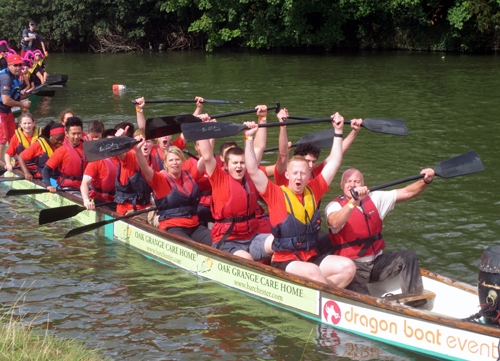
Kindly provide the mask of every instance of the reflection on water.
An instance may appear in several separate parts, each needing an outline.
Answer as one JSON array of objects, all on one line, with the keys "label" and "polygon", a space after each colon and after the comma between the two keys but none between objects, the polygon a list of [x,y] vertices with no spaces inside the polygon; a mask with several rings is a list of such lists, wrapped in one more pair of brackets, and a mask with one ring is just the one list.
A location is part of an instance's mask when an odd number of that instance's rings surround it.
[{"label": "reflection on water", "polygon": [[[419,174],[421,169],[474,149],[479,153],[486,170],[480,174],[450,179],[437,178],[419,198],[398,205],[385,220],[384,235],[389,250],[414,249],[423,267],[473,284],[477,279],[477,263],[484,249],[498,242],[499,229],[497,180],[500,176],[496,139],[500,132],[499,113],[500,71],[498,56],[447,55],[444,60],[439,53],[362,52],[353,54],[301,55],[266,53],[229,52],[208,54],[197,52],[130,54],[52,54],[49,62],[51,72],[71,75],[66,88],[56,89],[56,96],[31,109],[42,125],[70,106],[86,122],[100,118],[108,127],[124,120],[135,122],[136,114],[130,100],[140,96],[150,99],[191,99],[198,95],[211,99],[243,100],[244,105],[206,104],[204,112],[216,114],[253,108],[257,104],[273,105],[277,100],[294,115],[325,117],[338,110],[348,119],[374,117],[398,118],[406,120],[410,135],[406,137],[384,135],[363,129],[345,157],[340,171],[353,166],[363,171],[367,185],[373,186]],[[39,207],[24,197],[0,197],[0,225],[1,273],[5,279],[0,295],[0,302],[13,302],[21,290],[30,287],[23,310],[31,317],[40,311],[48,312],[52,329],[62,336],[83,338],[89,345],[102,347],[117,360],[185,360],[214,359],[316,360],[401,359],[424,360],[428,358],[321,326],[185,272],[152,261],[123,246],[89,234],[64,241],[63,236],[74,224],[66,220],[43,228],[37,225]],[[194,104],[153,104],[145,106],[146,117],[193,112]],[[306,134],[325,129],[327,123],[287,128],[290,141],[296,141]],[[323,207],[340,192],[338,175],[322,203]],[[268,129],[269,147],[276,144],[278,129]],[[111,84],[126,84],[127,90],[114,95]],[[264,155],[264,162],[275,163],[277,153]],[[226,120],[238,122],[256,118],[249,115]],[[236,136],[237,143],[243,145],[242,136]],[[270,112],[268,121],[276,121]]]}]

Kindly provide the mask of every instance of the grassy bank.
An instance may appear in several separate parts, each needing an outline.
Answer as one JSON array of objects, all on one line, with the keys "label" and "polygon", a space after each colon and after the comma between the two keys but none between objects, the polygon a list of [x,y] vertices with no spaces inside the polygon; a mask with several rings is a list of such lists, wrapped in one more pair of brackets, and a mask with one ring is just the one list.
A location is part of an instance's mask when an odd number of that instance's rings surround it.
[{"label": "grassy bank", "polygon": [[24,322],[21,318],[14,316],[12,311],[15,305],[7,309],[2,308],[0,316],[0,360],[11,360],[22,361],[26,360],[49,361],[105,361],[110,359],[103,356],[99,350],[92,350],[86,349],[84,345],[74,340],[67,340],[58,338],[51,335],[46,331],[36,329],[29,323]]}]

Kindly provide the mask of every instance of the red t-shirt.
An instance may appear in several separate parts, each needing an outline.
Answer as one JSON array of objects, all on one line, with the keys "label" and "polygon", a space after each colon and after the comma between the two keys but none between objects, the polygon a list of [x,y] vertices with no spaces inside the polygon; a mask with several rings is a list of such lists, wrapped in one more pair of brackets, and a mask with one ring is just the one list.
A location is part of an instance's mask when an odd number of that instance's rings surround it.
[{"label": "red t-shirt", "polygon": [[[275,226],[284,221],[287,216],[286,202],[283,190],[277,185],[269,181],[265,191],[262,195],[262,197],[268,205],[271,226]],[[309,182],[308,185],[311,189],[317,203],[318,203],[323,195],[328,191],[329,187],[321,174],[319,176]],[[292,252],[275,252],[273,256],[273,262],[283,262],[291,260],[301,260]],[[302,260],[306,260],[316,255],[317,255],[316,250],[310,250],[309,252],[305,251],[297,251]],[[301,194],[296,197],[302,202],[303,198],[303,194]]]},{"label": "red t-shirt", "polygon": [[[156,198],[160,199],[167,196],[172,190],[170,185],[166,178],[166,175],[164,175],[160,172],[155,172],[151,182],[148,182],[153,189],[155,194]],[[164,220],[159,222],[159,229],[165,229],[171,227],[180,227],[191,228],[195,227],[199,225],[199,219],[197,214],[189,218],[173,218]],[[198,179],[202,177],[202,176],[196,167],[191,167],[188,171],[194,182],[196,183]],[[183,185],[182,178],[174,179],[181,188]]]},{"label": "red t-shirt", "polygon": [[[8,147],[5,153],[12,157],[13,157],[17,154],[16,149],[20,143],[20,142],[16,134],[14,134],[11,139],[9,143]],[[31,144],[33,137],[34,136],[25,136],[29,144]]]},{"label": "red t-shirt", "polygon": [[[46,164],[47,165],[54,170],[59,169],[68,164],[70,160],[69,154],[65,146],[61,146],[55,150],[53,154],[48,160]],[[78,146],[74,148],[81,157],[84,154],[82,149],[83,145],[82,141]]]},{"label": "red t-shirt", "polygon": [[[101,180],[106,178],[108,173],[106,165],[104,160],[101,160],[103,159],[88,163],[84,171],[84,175],[90,176],[93,180]],[[109,158],[115,165],[118,165],[118,160],[116,157],[113,157]]]}]

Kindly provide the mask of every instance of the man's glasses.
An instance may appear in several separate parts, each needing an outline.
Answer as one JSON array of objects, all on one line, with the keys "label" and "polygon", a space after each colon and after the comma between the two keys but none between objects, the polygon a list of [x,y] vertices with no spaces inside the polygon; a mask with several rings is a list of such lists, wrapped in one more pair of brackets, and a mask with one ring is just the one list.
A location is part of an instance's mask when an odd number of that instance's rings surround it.
[{"label": "man's glasses", "polygon": [[18,67],[22,67],[22,64],[9,64],[17,68]]}]

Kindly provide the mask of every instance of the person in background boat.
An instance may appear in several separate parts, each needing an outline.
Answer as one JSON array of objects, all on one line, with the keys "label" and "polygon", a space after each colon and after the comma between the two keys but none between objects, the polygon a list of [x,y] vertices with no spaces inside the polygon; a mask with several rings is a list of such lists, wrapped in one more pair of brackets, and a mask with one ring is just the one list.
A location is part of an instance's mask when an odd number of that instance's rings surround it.
[{"label": "person in background boat", "polygon": [[1,96],[0,111],[0,165],[4,165],[3,160],[7,142],[11,139],[14,134],[16,127],[14,117],[12,111],[12,107],[20,107],[23,109],[28,109],[32,103],[28,100],[21,102],[20,91],[20,86],[23,84],[19,78],[21,73],[22,61],[19,55],[8,55],[7,61],[8,63],[8,67],[0,72],[0,92]]},{"label": "person in background boat", "polygon": [[43,181],[47,186],[47,190],[53,193],[57,192],[57,187],[50,185],[50,179],[51,175],[54,170],[61,172],[56,184],[58,188],[68,187],[80,189],[84,170],[87,164],[87,161],[83,152],[83,144],[81,139],[83,131],[83,124],[80,118],[76,117],[71,117],[67,119],[65,126],[65,139],[62,146],[57,149],[47,162],[42,172]]},{"label": "person in background boat", "polygon": [[41,74],[43,79],[42,84],[46,82],[48,75],[49,75],[46,70],[46,64],[44,60],[43,55],[40,50],[36,50],[34,51],[35,57],[35,62],[37,63],[37,67],[39,70],[40,74]]},{"label": "person in background boat", "polygon": [[0,43],[0,71],[7,68],[8,66],[7,59],[6,59],[8,55],[8,48],[4,39]]},{"label": "person in background boat", "polygon": [[257,124],[250,122],[244,124],[250,129],[244,130],[245,148],[245,159],[247,170],[260,194],[267,203],[270,215],[271,229],[274,239],[272,248],[274,252],[271,265],[292,274],[325,284],[341,287],[347,286],[354,276],[356,269],[353,261],[345,257],[317,254],[316,245],[319,231],[321,227],[321,216],[317,205],[328,188],[342,162],[342,135],[344,120],[340,114],[336,113],[332,117],[332,124],[335,130],[335,135],[328,163],[324,167],[321,173],[312,181],[308,183],[310,171],[307,161],[301,156],[292,157],[289,161],[285,175],[289,181],[287,186],[279,186],[271,182],[263,171],[259,171],[257,159],[253,146],[253,136],[257,130]]},{"label": "person in background boat", "polygon": [[48,52],[46,50],[42,37],[35,32],[36,22],[30,19],[28,26],[28,28],[23,30],[22,33],[21,45],[22,49],[21,52],[21,57],[23,57],[27,51],[33,51],[41,47],[45,56],[48,56]]},{"label": "person in background boat", "polygon": [[[85,207],[89,210],[95,209],[94,199],[99,199],[103,201],[109,202],[114,200],[116,178],[119,159],[115,157],[108,157],[110,158],[103,159],[88,163],[84,171],[83,178],[80,190]],[[115,137],[116,131],[113,129],[104,130],[103,138],[110,138]]]},{"label": "person in background boat", "polygon": [[[65,130],[63,124],[51,122],[45,126],[40,137],[26,149],[19,154],[18,160],[26,180],[32,180],[34,176],[36,178],[41,178],[43,170],[47,161],[52,155],[54,151],[62,145],[65,139]],[[51,175],[51,178],[56,178],[60,175],[57,173]],[[27,167],[27,164],[35,164],[32,166]]]},{"label": "person in background boat", "polygon": [[141,152],[141,148],[146,141],[143,140],[135,147],[137,159],[143,175],[152,188],[155,195],[155,202],[159,218],[158,228],[180,236],[185,237],[206,245],[212,245],[212,240],[210,234],[210,230],[198,221],[197,207],[200,199],[200,194],[196,181],[202,177],[204,170],[204,161],[198,160],[198,167],[192,167],[189,171],[181,169],[185,159],[183,152],[177,146],[172,146],[166,151],[164,160],[165,170],[161,172],[156,171],[147,163],[146,159]]},{"label": "person in background boat", "polygon": [[[94,120],[89,123],[88,128],[88,132],[82,139],[85,141],[89,141],[102,139],[105,131],[105,127],[103,123],[99,120]],[[114,132],[109,132],[114,135],[116,133]]]},{"label": "person in background boat", "polygon": [[[117,169],[117,173],[115,185],[115,196],[114,200],[117,204],[117,208],[116,212],[122,216],[129,212],[136,212],[151,206],[151,197],[153,190],[141,172],[137,159],[135,150],[131,149],[130,151],[117,155],[119,161]],[[150,155],[153,144],[152,140],[148,140],[142,143],[141,150],[143,156],[148,164],[152,164]],[[145,138],[145,131],[143,127],[134,132],[134,137]],[[129,132],[129,126],[117,130],[116,136],[120,136]]]},{"label": "person in background boat", "polygon": [[[218,165],[213,153],[213,144],[208,140],[199,141],[200,152],[205,163],[205,167],[213,190],[213,197],[212,214],[215,222],[211,231],[213,247],[246,259],[258,261],[270,260],[272,253],[272,245],[273,237],[270,233],[264,234],[258,233],[260,225],[256,214],[261,211],[258,202],[258,193],[252,180],[246,172],[244,149],[237,147],[232,147],[225,152],[225,158],[226,172]],[[258,116],[267,117],[267,106],[260,105],[256,107]],[[262,149],[257,158],[262,157]]]},{"label": "person in background boat", "polygon": [[[362,173],[358,169],[350,168],[345,171],[340,184],[343,194],[335,199],[326,206],[325,213],[330,233],[333,254],[344,256],[354,260],[357,268],[356,276],[347,288],[357,292],[369,294],[367,283],[383,281],[399,275],[402,293],[415,291],[423,289],[422,279],[416,254],[412,251],[406,251],[383,253],[385,243],[382,234],[383,220],[389,211],[393,209],[396,203],[408,200],[422,193],[432,181],[434,177],[434,170],[426,168],[421,171],[425,178],[405,187],[389,191],[380,191],[370,192],[365,185]],[[352,196],[351,191],[357,192],[359,199],[355,200]]]},{"label": "person in background boat", "polygon": [[8,147],[5,153],[5,168],[10,172],[12,172],[12,166],[11,162],[13,158],[18,158],[18,155],[36,141],[40,135],[42,130],[41,128],[36,127],[34,117],[29,113],[23,113],[19,119],[19,128],[15,130],[15,134],[11,139]]},{"label": "person in background boat", "polygon": [[66,124],[67,119],[71,117],[75,117],[75,116],[74,112],[71,109],[67,108],[69,109],[64,109],[64,110],[60,112],[58,118],[60,123],[64,125]]},{"label": "person in background boat", "polygon": [[25,95],[26,93],[34,91],[35,85],[34,79],[35,75],[31,73],[31,62],[28,60],[23,60],[22,74],[22,78],[23,78],[25,84],[24,89],[21,90],[21,95]]}]

